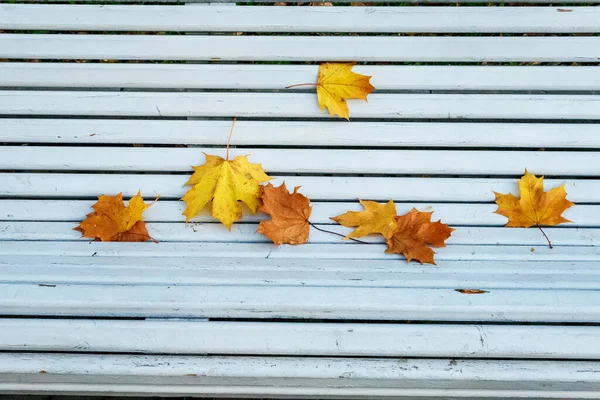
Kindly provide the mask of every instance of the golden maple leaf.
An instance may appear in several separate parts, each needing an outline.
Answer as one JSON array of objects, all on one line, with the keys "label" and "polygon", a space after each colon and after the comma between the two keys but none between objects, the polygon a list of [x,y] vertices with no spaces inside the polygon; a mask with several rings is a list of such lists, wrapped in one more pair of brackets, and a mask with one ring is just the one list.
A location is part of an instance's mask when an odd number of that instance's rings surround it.
[{"label": "golden maple leaf", "polygon": [[357,238],[376,233],[382,234],[386,239],[392,236],[397,226],[395,218],[397,214],[395,205],[391,199],[387,204],[382,204],[372,201],[367,201],[359,200],[365,210],[357,212],[350,211],[335,217],[330,218],[340,224],[346,227],[358,227],[343,239]]},{"label": "golden maple leaf", "polygon": [[320,65],[317,84],[300,84],[288,86],[287,88],[310,85],[316,87],[318,100],[321,110],[327,107],[331,116],[337,115],[343,118],[349,119],[349,111],[346,99],[358,99],[367,100],[367,95],[375,89],[370,83],[370,76],[355,73],[351,71],[356,63],[325,63]]},{"label": "golden maple leaf", "polygon": [[541,228],[541,225],[552,226],[562,223],[571,222],[562,216],[563,212],[575,204],[566,199],[566,192],[564,184],[556,188],[551,189],[545,193],[544,188],[544,176],[539,178],[525,170],[525,173],[519,181],[519,186],[520,198],[515,197],[512,193],[506,194],[498,193],[494,191],[498,208],[495,212],[508,218],[507,227],[526,227],[537,226],[546,238],[550,247],[552,248],[551,242]]},{"label": "golden maple leaf", "polygon": [[218,156],[206,154],[206,163],[200,166],[195,166],[193,174],[186,185],[193,186],[181,199],[187,204],[184,213],[187,222],[198,214],[209,202],[213,201],[212,215],[230,229],[232,224],[241,218],[243,212],[238,202],[241,201],[247,205],[254,215],[260,205],[260,190],[259,183],[273,179],[266,175],[260,164],[252,164],[248,161],[246,156],[239,156],[230,161]]},{"label": "golden maple leaf", "polygon": [[146,224],[142,219],[142,213],[152,204],[146,204],[141,196],[140,191],[138,194],[130,199],[127,207],[125,207],[122,197],[122,193],[112,196],[103,195],[99,196],[97,203],[92,206],[94,212],[87,215],[86,219],[80,223],[80,225],[73,229],[81,232],[83,237],[92,238],[103,241],[136,242],[146,241],[152,239],[149,235],[146,228]]},{"label": "golden maple leaf", "polygon": [[445,247],[445,240],[449,238],[454,229],[445,224],[440,221],[434,222],[429,221],[433,212],[423,212],[413,209],[404,215],[396,217],[397,226],[392,236],[386,240],[388,247],[385,253],[403,254],[406,258],[407,262],[414,259],[422,263],[430,263],[435,265],[434,258],[434,251],[428,246],[439,247]]},{"label": "golden maple leaf", "polygon": [[269,237],[276,245],[287,244],[303,244],[308,240],[310,228],[308,220],[311,214],[312,209],[309,199],[298,192],[299,187],[295,187],[293,193],[289,193],[284,182],[280,187],[275,187],[270,183],[261,187],[263,204],[260,210],[270,215],[273,219],[266,221],[260,221],[257,232]]}]

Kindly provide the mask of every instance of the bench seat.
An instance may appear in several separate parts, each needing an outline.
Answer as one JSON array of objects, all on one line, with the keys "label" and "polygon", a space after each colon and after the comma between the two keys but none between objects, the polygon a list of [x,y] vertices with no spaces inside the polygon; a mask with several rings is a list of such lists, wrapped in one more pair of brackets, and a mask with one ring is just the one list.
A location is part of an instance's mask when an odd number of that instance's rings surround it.
[{"label": "bench seat", "polygon": [[[484,398],[591,399],[600,397],[600,133],[600,8],[592,6],[359,6],[337,5],[328,7],[215,4],[176,4],[167,0],[154,4],[0,4],[0,394],[60,394],[292,398]],[[300,187],[313,203],[311,223],[346,235],[347,231],[329,218],[360,207],[356,198],[380,201],[395,200],[399,215],[418,207],[455,228],[445,248],[436,249],[437,266],[406,263],[401,256],[384,254],[385,244],[373,237],[358,245],[312,228],[307,245],[277,247],[255,231],[264,214],[247,215],[229,231],[206,212],[184,224],[184,184],[206,153],[223,156],[232,119],[237,117],[230,155],[247,155],[279,183]],[[577,204],[563,215],[573,222],[545,229],[555,248],[550,249],[538,229],[506,229],[506,219],[496,213],[493,191],[518,194],[516,182],[525,169],[546,177],[546,188],[565,184],[569,199]],[[146,200],[161,199],[144,213],[154,243],[92,243],[74,230],[100,194],[135,195],[139,189]],[[320,62],[359,62],[354,71],[371,76],[376,90],[366,102],[350,101],[350,123],[320,111],[313,88],[285,86],[315,81]]]}]

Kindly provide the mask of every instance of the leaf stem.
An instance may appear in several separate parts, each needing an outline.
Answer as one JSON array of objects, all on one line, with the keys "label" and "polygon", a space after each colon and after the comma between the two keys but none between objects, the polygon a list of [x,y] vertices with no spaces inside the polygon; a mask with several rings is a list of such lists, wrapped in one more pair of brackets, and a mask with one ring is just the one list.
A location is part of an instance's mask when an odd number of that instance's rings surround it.
[{"label": "leaf stem", "polygon": [[285,87],[286,89],[295,88],[293,87],[308,86],[312,86],[314,87],[319,85],[315,83],[303,83],[301,84],[296,84],[289,86]]},{"label": "leaf stem", "polygon": [[[322,232],[323,232],[339,236],[343,238],[345,238],[345,235],[332,231],[326,230],[319,227],[309,221],[306,221],[310,224],[309,225],[318,230]],[[348,238],[351,240],[358,243],[365,244],[372,244],[374,243],[370,243],[356,239],[352,238]]]},{"label": "leaf stem", "polygon": [[234,127],[237,117],[234,117],[232,123],[232,124],[229,135],[226,148],[226,160],[229,160],[229,151],[230,143]]},{"label": "leaf stem", "polygon": [[548,243],[550,249],[553,249],[553,247],[550,240],[544,231],[539,224],[536,224],[536,225],[546,239]]}]

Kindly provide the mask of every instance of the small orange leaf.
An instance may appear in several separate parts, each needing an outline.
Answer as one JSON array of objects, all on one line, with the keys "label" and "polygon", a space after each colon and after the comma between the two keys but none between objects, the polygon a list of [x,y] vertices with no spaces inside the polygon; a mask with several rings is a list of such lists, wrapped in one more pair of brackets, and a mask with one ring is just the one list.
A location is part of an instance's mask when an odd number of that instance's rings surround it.
[{"label": "small orange leaf", "polygon": [[423,212],[413,209],[404,215],[396,217],[397,227],[393,235],[387,239],[387,243],[388,247],[386,253],[404,254],[408,262],[414,259],[422,263],[430,263],[435,265],[434,258],[434,251],[428,246],[439,247],[445,247],[445,240],[449,238],[453,229],[444,224],[439,221],[431,223],[430,219],[433,212]]},{"label": "small orange leaf", "polygon": [[152,239],[149,235],[146,228],[146,224],[142,219],[143,212],[151,205],[145,203],[142,198],[139,191],[138,194],[130,199],[128,206],[125,207],[122,197],[122,192],[114,196],[101,195],[98,199],[98,202],[92,206],[94,212],[87,215],[86,219],[80,223],[80,225],[73,229],[81,232],[83,237],[91,238],[103,241],[134,242],[141,242]]},{"label": "small orange leaf", "polygon": [[276,245],[284,244],[303,244],[308,240],[310,228],[308,221],[312,210],[309,199],[298,192],[299,187],[295,187],[293,193],[289,193],[284,182],[280,187],[275,187],[270,183],[261,187],[263,205],[261,206],[260,210],[270,215],[273,219],[266,221],[260,221],[257,232],[266,236],[272,240]]},{"label": "small orange leaf", "polygon": [[392,200],[385,204],[381,204],[373,201],[367,201],[359,200],[365,210],[357,212],[350,211],[335,217],[330,218],[343,226],[348,227],[358,227],[343,239],[357,238],[376,233],[382,234],[386,239],[392,236],[397,226],[396,219],[396,208]]}]

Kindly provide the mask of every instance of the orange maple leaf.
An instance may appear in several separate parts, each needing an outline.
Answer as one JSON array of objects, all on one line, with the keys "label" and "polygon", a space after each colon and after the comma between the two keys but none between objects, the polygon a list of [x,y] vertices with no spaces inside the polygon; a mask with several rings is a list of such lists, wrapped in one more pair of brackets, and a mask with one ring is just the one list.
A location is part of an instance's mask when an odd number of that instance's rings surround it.
[{"label": "orange maple leaf", "polygon": [[395,218],[397,214],[395,205],[391,199],[387,204],[382,204],[372,201],[365,201],[358,199],[365,210],[359,212],[349,211],[343,214],[330,218],[341,225],[347,227],[358,227],[343,239],[357,238],[376,233],[382,234],[386,238],[391,237],[396,229],[397,225]]},{"label": "orange maple leaf", "polygon": [[544,188],[544,176],[538,178],[526,170],[519,183],[520,198],[515,197],[512,193],[504,194],[494,192],[498,209],[494,212],[508,218],[507,227],[523,227],[527,228],[533,226],[538,227],[548,242],[551,249],[552,247],[551,242],[541,227],[542,225],[549,226],[553,226],[561,223],[572,222],[562,216],[563,212],[574,205],[574,203],[566,199],[566,192],[564,184],[556,188],[551,189],[545,193]]},{"label": "orange maple leaf", "polygon": [[449,238],[454,229],[445,224],[440,221],[434,222],[429,221],[433,212],[423,212],[413,209],[404,215],[396,217],[397,227],[393,235],[387,239],[387,243],[388,247],[385,253],[403,254],[406,258],[407,262],[414,259],[422,263],[430,263],[435,265],[434,258],[434,251],[428,246],[439,247],[445,247],[445,240]]},{"label": "orange maple leaf", "polygon": [[287,244],[302,244],[308,241],[310,228],[308,220],[311,214],[312,210],[309,199],[298,192],[299,187],[295,187],[293,193],[289,193],[284,183],[278,187],[274,187],[271,183],[261,187],[262,196],[261,197],[263,204],[260,210],[270,215],[273,219],[266,221],[260,221],[257,232],[266,236],[272,240],[276,245]]},{"label": "orange maple leaf", "polygon": [[142,242],[152,239],[148,233],[146,228],[146,224],[142,219],[142,213],[152,204],[146,204],[141,196],[139,191],[137,195],[131,198],[127,207],[125,207],[122,197],[122,193],[112,196],[103,195],[99,196],[97,203],[92,206],[94,212],[87,215],[85,220],[82,221],[79,226],[73,229],[82,233],[82,237],[92,238],[97,240],[106,241],[131,242]]},{"label": "orange maple leaf", "polygon": [[356,73],[351,71],[356,63],[325,63],[320,65],[318,76],[317,84],[300,84],[288,86],[287,88],[302,86],[316,86],[318,100],[321,110],[327,107],[331,116],[337,115],[343,118],[349,119],[349,111],[346,99],[358,99],[367,100],[367,95],[375,89],[370,82],[371,77]]}]

